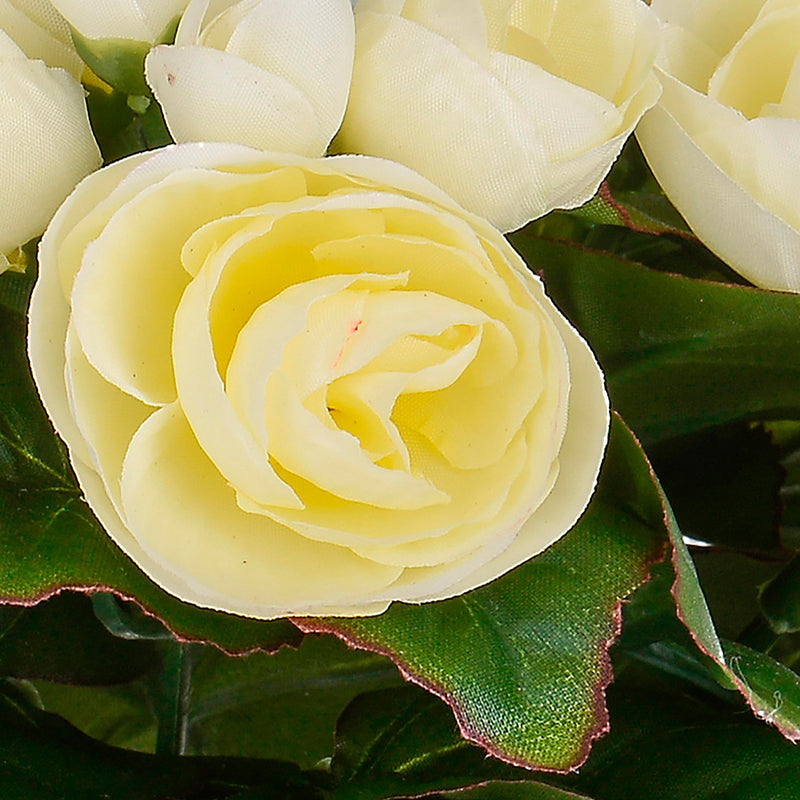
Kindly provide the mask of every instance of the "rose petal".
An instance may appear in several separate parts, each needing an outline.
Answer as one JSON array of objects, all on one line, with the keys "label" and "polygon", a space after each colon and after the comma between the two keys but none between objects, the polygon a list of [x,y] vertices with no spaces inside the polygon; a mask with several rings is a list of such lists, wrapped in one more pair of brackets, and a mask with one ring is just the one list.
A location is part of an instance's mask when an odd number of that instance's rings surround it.
[{"label": "rose petal", "polygon": [[241,513],[233,493],[199,447],[178,405],[174,404],[159,410],[141,427],[131,443],[123,471],[123,495],[127,522],[139,543],[159,565],[173,571],[177,579],[167,578],[163,584],[181,596],[181,584],[190,588],[189,600],[228,610],[233,603],[239,612],[264,617],[315,613],[319,605],[328,606],[370,596],[396,578],[400,569],[378,565],[358,557],[347,549],[309,541],[264,516]]},{"label": "rose petal", "polygon": [[294,152],[307,155],[322,155],[329,141],[321,130],[313,107],[303,93],[288,81],[236,56],[216,49],[194,46],[163,45],[153,49],[146,58],[146,78],[163,110],[170,133],[177,142],[206,141],[233,141],[261,149]]},{"label": "rose petal", "polygon": [[[752,192],[726,173],[697,142],[698,133],[723,128],[733,129],[745,123],[743,118],[736,119],[736,113],[664,75],[665,103],[648,112],[636,132],[650,166],[663,188],[704,243],[735,269],[765,288],[800,290],[800,231],[756,199]],[[708,197],[725,198],[725,203],[709,202]],[[708,141],[716,140],[719,148],[725,145],[718,135]],[[698,184],[704,187],[703,193],[697,191]]]}]

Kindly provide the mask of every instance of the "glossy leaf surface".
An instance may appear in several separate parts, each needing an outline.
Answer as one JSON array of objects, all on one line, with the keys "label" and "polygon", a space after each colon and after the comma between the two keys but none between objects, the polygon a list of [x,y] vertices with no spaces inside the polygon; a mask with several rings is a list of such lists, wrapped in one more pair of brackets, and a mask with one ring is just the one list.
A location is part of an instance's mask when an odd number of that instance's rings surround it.
[{"label": "glossy leaf surface", "polygon": [[532,269],[542,272],[550,295],[589,341],[606,373],[612,403],[646,446],[654,442],[739,419],[767,419],[800,413],[800,297],[660,273],[604,253],[588,251],[576,245],[526,236],[524,230],[512,239]]}]

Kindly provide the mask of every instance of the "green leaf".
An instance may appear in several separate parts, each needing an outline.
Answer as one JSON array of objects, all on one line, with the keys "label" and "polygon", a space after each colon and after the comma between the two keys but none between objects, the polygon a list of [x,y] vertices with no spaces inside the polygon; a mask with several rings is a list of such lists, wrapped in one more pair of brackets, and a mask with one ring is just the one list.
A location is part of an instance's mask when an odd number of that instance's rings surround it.
[{"label": "green leaf", "polygon": [[378,800],[399,796],[415,796],[432,792],[467,787],[493,780],[527,780],[531,773],[485,756],[484,751],[461,738],[452,713],[437,698],[412,684],[398,688],[361,694],[347,707],[336,728],[336,745],[331,770],[336,783],[336,800]]},{"label": "green leaf", "polygon": [[703,703],[675,689],[656,692],[618,685],[610,693],[615,735],[600,742],[579,776],[563,781],[571,788],[585,792],[600,800],[791,800],[800,795],[800,750],[782,738],[775,730],[757,723],[751,717],[731,713],[729,709]]},{"label": "green leaf", "polygon": [[151,696],[146,680],[138,679],[129,683],[107,687],[89,686],[75,686],[42,681],[32,681],[44,710],[59,715],[92,739],[117,747],[149,753],[155,752],[158,723],[155,717]]},{"label": "green leaf", "polygon": [[448,601],[418,606],[395,604],[379,618],[306,620],[297,622],[306,630],[330,630],[356,646],[389,654],[408,677],[446,699],[453,709],[463,735],[510,762],[535,768],[570,769],[586,758],[592,740],[608,728],[603,692],[611,677],[607,648],[618,633],[620,602],[647,578],[650,565],[662,555],[664,546],[662,502],[645,457],[624,424],[615,420],[599,486],[590,506],[575,528],[547,551],[489,585]]},{"label": "green leaf", "polygon": [[24,492],[30,488],[57,492],[70,488],[70,473],[65,451],[53,434],[39,402],[30,374],[24,344],[25,319],[0,308],[0,346],[3,357],[0,361],[0,486],[13,486]]},{"label": "green leaf", "polygon": [[8,271],[0,274],[0,308],[16,316],[24,317],[27,312],[30,296],[37,274],[36,265],[36,250],[38,246],[39,239],[37,238],[27,243],[22,249],[27,265],[24,272]]},{"label": "green leaf", "polygon": [[112,635],[125,639],[166,640],[172,640],[173,636],[161,621],[157,618],[146,614],[141,607],[130,601],[126,601],[109,592],[96,592],[91,595],[91,602],[95,616]]},{"label": "green leaf", "polygon": [[541,783],[532,781],[522,782],[509,782],[493,781],[482,785],[477,788],[445,792],[431,799],[442,798],[449,800],[592,800],[587,795],[578,794]]},{"label": "green leaf", "polygon": [[786,737],[792,741],[800,741],[800,677],[793,671],[766,655],[735,642],[724,641],[724,648],[731,675],[735,680],[746,700],[757,716],[777,726]]},{"label": "green leaf", "polygon": [[735,420],[800,417],[800,296],[707,282],[654,272],[637,264],[565,243],[533,238],[523,234],[514,237],[514,242],[532,269],[543,272],[549,294],[589,341],[606,373],[612,403],[645,445]]},{"label": "green leaf", "polygon": [[625,191],[613,192],[608,183],[604,181],[595,197],[572,213],[591,222],[625,227],[639,232],[656,234],[667,233],[675,233],[692,236],[691,231],[679,214],[662,193],[642,191]]},{"label": "green leaf", "polygon": [[[649,647],[648,660],[668,671],[707,687],[710,678],[724,689],[737,689],[755,714],[778,728],[785,737],[792,741],[800,741],[800,678],[785,666],[766,655],[734,642],[721,642],[718,637],[689,552],[683,541],[672,513],[664,497],[666,526],[672,543],[672,574],[674,578],[671,590],[679,617],[697,648],[687,647],[684,635],[667,632],[666,647]],[[660,569],[660,579],[644,589],[664,595],[668,571]],[[654,599],[652,593],[646,607],[657,609],[663,606],[663,599]]]},{"label": "green leaf", "polygon": [[73,28],[72,35],[73,42],[78,53],[90,69],[104,81],[114,88],[131,95],[144,95],[150,92],[144,77],[144,60],[152,46],[149,42],[128,40],[119,38],[93,39],[84,36]]},{"label": "green leaf", "polygon": [[0,674],[17,678],[47,680],[65,683],[104,685],[127,682],[159,665],[160,653],[152,644],[143,641],[127,642],[110,635],[94,616],[90,599],[79,595],[63,593],[33,607],[0,606]]},{"label": "green leaf", "polygon": [[179,18],[175,17],[166,27],[154,43],[121,38],[111,38],[95,39],[83,36],[80,32],[73,28],[71,32],[74,45],[78,53],[91,70],[109,85],[129,95],[135,96],[150,95],[150,90],[144,78],[144,60],[151,48],[156,44],[173,42]]},{"label": "green leaf", "polygon": [[267,760],[182,758],[154,756],[117,749],[96,742],[55,716],[32,707],[11,686],[0,684],[0,781],[4,800],[159,800],[169,797],[173,800],[195,800],[201,797],[221,800],[238,794],[242,789],[256,787],[272,796],[294,800],[314,800],[321,797],[319,777],[310,773],[302,773],[295,764]]},{"label": "green leaf", "polygon": [[636,139],[630,137],[597,195],[593,200],[575,211],[599,215],[606,224],[620,225],[636,230],[657,233],[674,232],[694,238],[686,223],[665,195],[649,169]]},{"label": "green leaf", "polygon": [[246,757],[290,759],[307,769],[333,754],[333,735],[337,719],[350,701],[362,692],[403,683],[391,661],[380,656],[351,649],[332,636],[307,636],[297,650],[285,648],[274,655],[256,653],[245,657],[229,657],[212,648],[203,648],[193,663],[190,700],[187,708],[188,752],[199,755],[225,755],[233,752]]},{"label": "green leaf", "polygon": [[[752,556],[724,548],[692,548],[692,555],[703,590],[720,636],[730,639],[737,639],[759,613],[759,587],[773,578],[786,562],[786,557],[766,557],[761,554]],[[763,643],[765,647],[776,640],[777,635],[770,630],[770,636]]]},{"label": "green leaf", "polygon": [[800,555],[796,555],[783,570],[764,586],[759,597],[760,606],[771,627],[777,634],[794,633],[800,631]]},{"label": "green leaf", "polygon": [[179,601],[156,586],[115,546],[82,500],[80,491],[70,469],[64,448],[55,435],[40,402],[30,374],[25,349],[25,322],[23,317],[0,306],[0,446],[0,591],[0,602],[35,603],[65,588],[87,591],[110,590],[123,597],[134,598],[147,611],[165,621],[172,632],[183,638],[213,642],[232,653],[260,649],[274,651],[284,644],[298,644],[302,635],[288,621],[262,622],[206,610]]}]

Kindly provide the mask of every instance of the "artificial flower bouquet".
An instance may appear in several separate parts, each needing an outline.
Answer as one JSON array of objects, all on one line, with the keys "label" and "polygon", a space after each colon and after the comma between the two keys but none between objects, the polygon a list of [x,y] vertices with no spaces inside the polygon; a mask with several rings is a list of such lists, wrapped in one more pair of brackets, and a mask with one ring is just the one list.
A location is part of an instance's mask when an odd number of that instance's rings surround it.
[{"label": "artificial flower bouquet", "polygon": [[358,0],[20,0],[0,0],[0,336],[0,796],[27,798],[285,798],[590,800],[795,798],[800,792],[800,558],[800,296],[800,0]]}]

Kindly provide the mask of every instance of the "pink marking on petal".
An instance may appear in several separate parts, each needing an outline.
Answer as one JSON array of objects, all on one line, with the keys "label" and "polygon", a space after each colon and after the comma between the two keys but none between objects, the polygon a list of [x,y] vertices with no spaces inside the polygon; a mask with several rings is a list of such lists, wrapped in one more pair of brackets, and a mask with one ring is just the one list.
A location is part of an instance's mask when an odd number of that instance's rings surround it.
[{"label": "pink marking on petal", "polygon": [[363,319],[359,319],[351,323],[347,336],[332,365],[332,369],[337,368],[342,358],[347,345],[352,337],[361,327],[363,323]]}]

